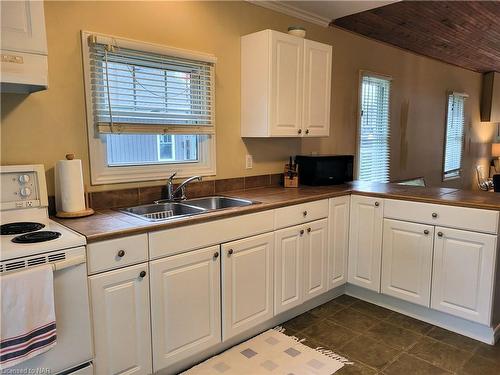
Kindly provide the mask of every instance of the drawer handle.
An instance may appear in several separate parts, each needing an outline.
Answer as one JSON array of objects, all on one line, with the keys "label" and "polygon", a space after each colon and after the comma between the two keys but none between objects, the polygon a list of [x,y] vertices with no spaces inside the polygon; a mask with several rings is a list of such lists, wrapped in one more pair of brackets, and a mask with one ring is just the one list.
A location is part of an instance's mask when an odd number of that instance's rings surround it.
[{"label": "drawer handle", "polygon": [[139,275],[140,278],[144,278],[146,275],[146,271],[141,271]]},{"label": "drawer handle", "polygon": [[309,129],[306,129],[305,134],[309,134]]},{"label": "drawer handle", "polygon": [[439,232],[437,233],[438,237],[443,237],[443,232]]},{"label": "drawer handle", "polygon": [[438,216],[438,214],[436,213],[432,213],[432,218],[437,218]]},{"label": "drawer handle", "polygon": [[300,232],[299,232],[301,236],[304,234],[304,230],[302,230],[304,229],[300,230]]},{"label": "drawer handle", "polygon": [[311,232],[311,228],[307,228],[307,232],[310,233]]},{"label": "drawer handle", "polygon": [[301,134],[302,133],[302,129],[298,129],[298,134]]},{"label": "drawer handle", "polygon": [[234,252],[234,250],[233,249],[229,249],[228,252],[228,256],[231,256]]},{"label": "drawer handle", "polygon": [[429,230],[425,229],[427,230],[424,230],[424,234],[427,235],[429,234]]},{"label": "drawer handle", "polygon": [[306,217],[308,213],[306,209],[304,212],[303,210],[303,216]]},{"label": "drawer handle", "polygon": [[376,208],[377,207],[381,204],[377,201],[375,203]]},{"label": "drawer handle", "polygon": [[125,255],[125,251],[123,250],[119,250],[117,254],[117,256],[121,258],[122,257]]},{"label": "drawer handle", "polygon": [[213,256],[214,260],[218,258],[219,257],[219,253],[217,252],[215,252]]}]

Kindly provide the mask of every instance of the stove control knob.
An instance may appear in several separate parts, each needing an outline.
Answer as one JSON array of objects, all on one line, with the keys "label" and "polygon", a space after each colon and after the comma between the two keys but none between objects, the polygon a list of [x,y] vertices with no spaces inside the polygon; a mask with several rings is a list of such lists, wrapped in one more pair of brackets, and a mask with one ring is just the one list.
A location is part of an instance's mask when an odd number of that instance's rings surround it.
[{"label": "stove control knob", "polygon": [[30,180],[30,176],[26,174],[22,175],[21,174],[18,178],[18,179],[21,184],[25,184],[29,182]]},{"label": "stove control knob", "polygon": [[29,197],[31,194],[31,189],[27,187],[25,187],[20,189],[20,195],[23,197]]}]

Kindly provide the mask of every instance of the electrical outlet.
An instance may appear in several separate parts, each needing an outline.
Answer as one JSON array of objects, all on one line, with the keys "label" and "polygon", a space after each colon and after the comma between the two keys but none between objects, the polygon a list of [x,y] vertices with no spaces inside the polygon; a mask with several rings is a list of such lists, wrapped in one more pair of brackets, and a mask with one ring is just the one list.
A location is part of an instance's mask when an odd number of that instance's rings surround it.
[{"label": "electrical outlet", "polygon": [[253,156],[251,155],[246,155],[246,169],[252,169],[253,167]]}]

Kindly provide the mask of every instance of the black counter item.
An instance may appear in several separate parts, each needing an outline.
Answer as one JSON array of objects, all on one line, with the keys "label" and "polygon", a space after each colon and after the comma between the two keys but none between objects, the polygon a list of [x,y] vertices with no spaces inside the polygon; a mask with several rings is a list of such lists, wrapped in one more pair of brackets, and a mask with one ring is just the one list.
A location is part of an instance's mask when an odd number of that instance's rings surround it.
[{"label": "black counter item", "polygon": [[500,174],[494,174],[492,178],[493,182],[494,192],[500,192]]},{"label": "black counter item", "polygon": [[353,180],[353,167],[354,155],[318,155],[314,156],[306,155],[296,155],[296,163],[298,164],[299,180],[301,184],[317,186],[322,185],[332,185],[345,183]]}]

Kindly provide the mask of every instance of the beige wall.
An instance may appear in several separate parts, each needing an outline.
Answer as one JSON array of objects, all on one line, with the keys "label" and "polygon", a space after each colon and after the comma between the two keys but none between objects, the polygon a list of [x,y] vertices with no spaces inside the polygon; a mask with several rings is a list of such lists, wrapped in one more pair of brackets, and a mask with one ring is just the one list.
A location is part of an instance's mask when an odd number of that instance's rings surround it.
[{"label": "beige wall", "polygon": [[[477,142],[488,140],[494,132],[490,124],[479,124],[479,107],[480,75],[475,73],[411,54],[340,30],[323,28],[244,2],[66,2],[46,1],[45,10],[49,55],[49,90],[29,95],[1,94],[1,164],[43,163],[48,171],[49,193],[53,193],[53,169],[55,162],[71,151],[84,161],[84,175],[86,183],[90,184],[80,33],[81,29],[211,53],[218,57],[216,74],[217,158],[217,178],[222,178],[280,172],[288,155],[301,152],[355,153],[358,71],[364,69],[394,76],[391,114],[393,127],[392,173],[394,178],[424,175],[434,184],[438,184],[440,180],[444,126],[445,92],[450,89],[467,92],[470,96],[467,109],[468,119],[467,166],[484,152]],[[303,141],[292,139],[241,140],[239,122],[240,107],[239,98],[239,39],[241,35],[268,28],[285,31],[289,24],[305,24],[310,39],[332,44],[334,48],[331,134],[329,138]],[[149,182],[140,184],[127,184],[100,186],[90,186],[91,191],[159,183]],[[400,153],[400,125],[407,123],[406,151]],[[246,153],[254,155],[254,168],[249,170],[244,169]],[[468,179],[464,186],[471,185]],[[407,113],[407,121],[402,120]]]}]

